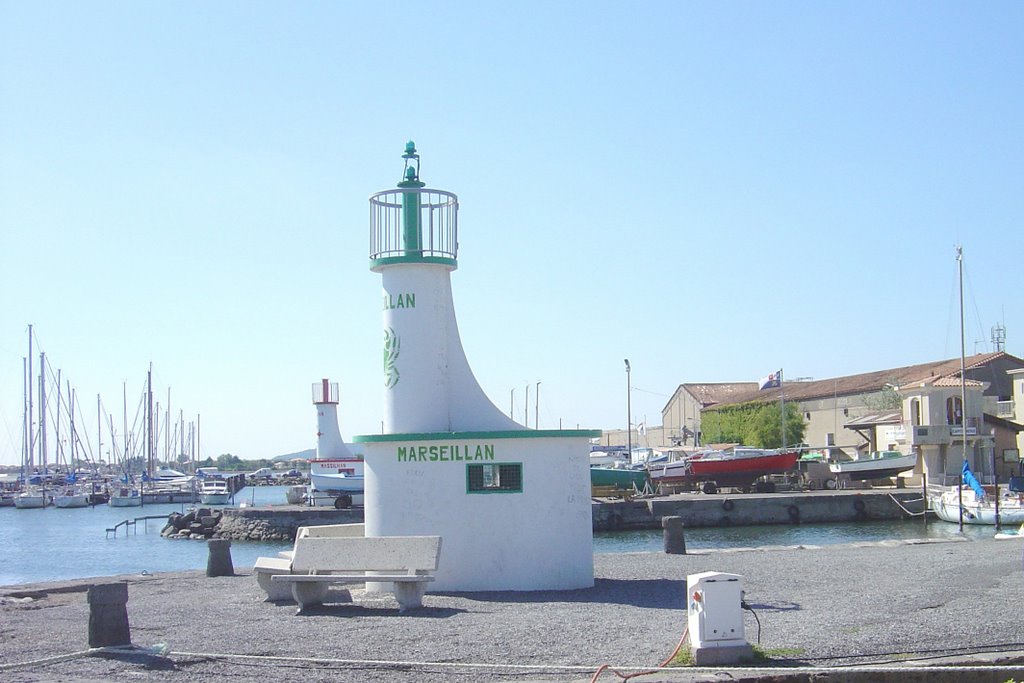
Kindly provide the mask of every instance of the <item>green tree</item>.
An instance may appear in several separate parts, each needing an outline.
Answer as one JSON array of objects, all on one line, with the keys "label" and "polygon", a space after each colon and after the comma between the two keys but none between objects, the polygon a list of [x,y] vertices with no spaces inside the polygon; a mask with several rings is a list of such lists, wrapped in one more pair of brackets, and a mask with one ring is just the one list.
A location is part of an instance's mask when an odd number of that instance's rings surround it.
[{"label": "green tree", "polygon": [[235,469],[241,462],[239,457],[229,454],[221,454],[216,461],[216,465],[219,470],[227,471]]},{"label": "green tree", "polygon": [[[782,446],[782,425],[780,417],[780,405],[776,402],[756,401],[742,404],[725,406],[702,413],[702,432],[707,443],[738,443],[761,448],[777,448]],[[806,426],[797,404],[788,402],[785,406],[786,422],[786,445],[803,442]]]},{"label": "green tree", "polygon": [[[783,446],[782,422],[780,418],[780,404],[774,402],[763,406],[755,414],[750,423],[748,434],[749,444],[761,448],[779,448]],[[800,412],[798,404],[788,402],[785,406],[785,440],[786,446],[803,442],[806,429],[806,425]]]}]

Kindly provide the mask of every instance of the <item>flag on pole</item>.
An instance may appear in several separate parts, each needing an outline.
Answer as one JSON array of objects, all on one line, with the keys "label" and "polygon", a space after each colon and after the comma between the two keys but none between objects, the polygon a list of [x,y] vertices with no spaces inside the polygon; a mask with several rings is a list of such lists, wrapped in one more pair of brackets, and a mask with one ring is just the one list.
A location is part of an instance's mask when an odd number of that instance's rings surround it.
[{"label": "flag on pole", "polygon": [[778,371],[770,374],[759,381],[759,389],[762,390],[768,388],[776,388],[781,386],[782,380],[782,368]]}]

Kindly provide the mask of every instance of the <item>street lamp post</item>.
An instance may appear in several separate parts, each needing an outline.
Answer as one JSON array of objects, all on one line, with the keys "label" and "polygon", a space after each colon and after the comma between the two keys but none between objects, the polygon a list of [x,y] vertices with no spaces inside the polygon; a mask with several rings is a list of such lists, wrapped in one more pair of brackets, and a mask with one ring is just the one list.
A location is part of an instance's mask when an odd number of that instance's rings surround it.
[{"label": "street lamp post", "polygon": [[539,429],[539,386],[541,383],[541,381],[537,381],[535,387],[535,429]]},{"label": "street lamp post", "polygon": [[627,376],[627,457],[630,463],[632,462],[632,437],[631,406],[631,384],[630,377],[631,369],[629,359],[624,360]]}]

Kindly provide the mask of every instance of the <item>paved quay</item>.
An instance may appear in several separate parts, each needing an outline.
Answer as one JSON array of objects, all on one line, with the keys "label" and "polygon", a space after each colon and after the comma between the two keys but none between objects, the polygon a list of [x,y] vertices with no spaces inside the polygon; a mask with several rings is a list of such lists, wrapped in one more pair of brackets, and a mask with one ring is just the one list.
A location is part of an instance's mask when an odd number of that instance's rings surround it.
[{"label": "paved quay", "polygon": [[[7,683],[50,681],[241,681],[275,679],[314,681],[567,681],[589,681],[604,663],[626,674],[655,667],[674,650],[686,626],[685,576],[702,571],[732,572],[744,576],[746,597],[758,616],[744,612],[747,639],[767,653],[766,669],[737,668],[655,672],[634,680],[676,682],[736,680],[809,681],[1024,681],[1023,540],[990,539],[703,551],[685,555],[649,553],[595,555],[595,587],[574,591],[427,594],[422,610],[400,616],[392,596],[353,590],[354,604],[335,603],[299,617],[291,604],[265,602],[249,569],[236,567],[237,576],[208,578],[200,571],[0,587],[0,678]],[[116,581],[128,582],[128,610],[134,646],[167,648],[165,655],[87,656],[89,611],[84,592],[90,585]],[[597,680],[621,680],[607,670]],[[863,666],[889,666],[862,674]]]}]

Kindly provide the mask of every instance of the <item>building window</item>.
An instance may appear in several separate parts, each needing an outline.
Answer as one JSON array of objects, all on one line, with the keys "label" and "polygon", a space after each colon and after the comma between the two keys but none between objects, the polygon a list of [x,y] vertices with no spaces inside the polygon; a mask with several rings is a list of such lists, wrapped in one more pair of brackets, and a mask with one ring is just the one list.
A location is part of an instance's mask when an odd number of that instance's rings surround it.
[{"label": "building window", "polygon": [[959,425],[963,424],[963,414],[962,403],[960,397],[949,397],[946,402],[947,414],[947,424],[952,425]]},{"label": "building window", "polygon": [[916,398],[911,400],[910,410],[911,414],[911,422],[912,426],[917,426],[921,424],[920,400]]},{"label": "building window", "polygon": [[522,492],[522,463],[495,463],[491,464],[467,464],[467,493],[515,493]]}]

